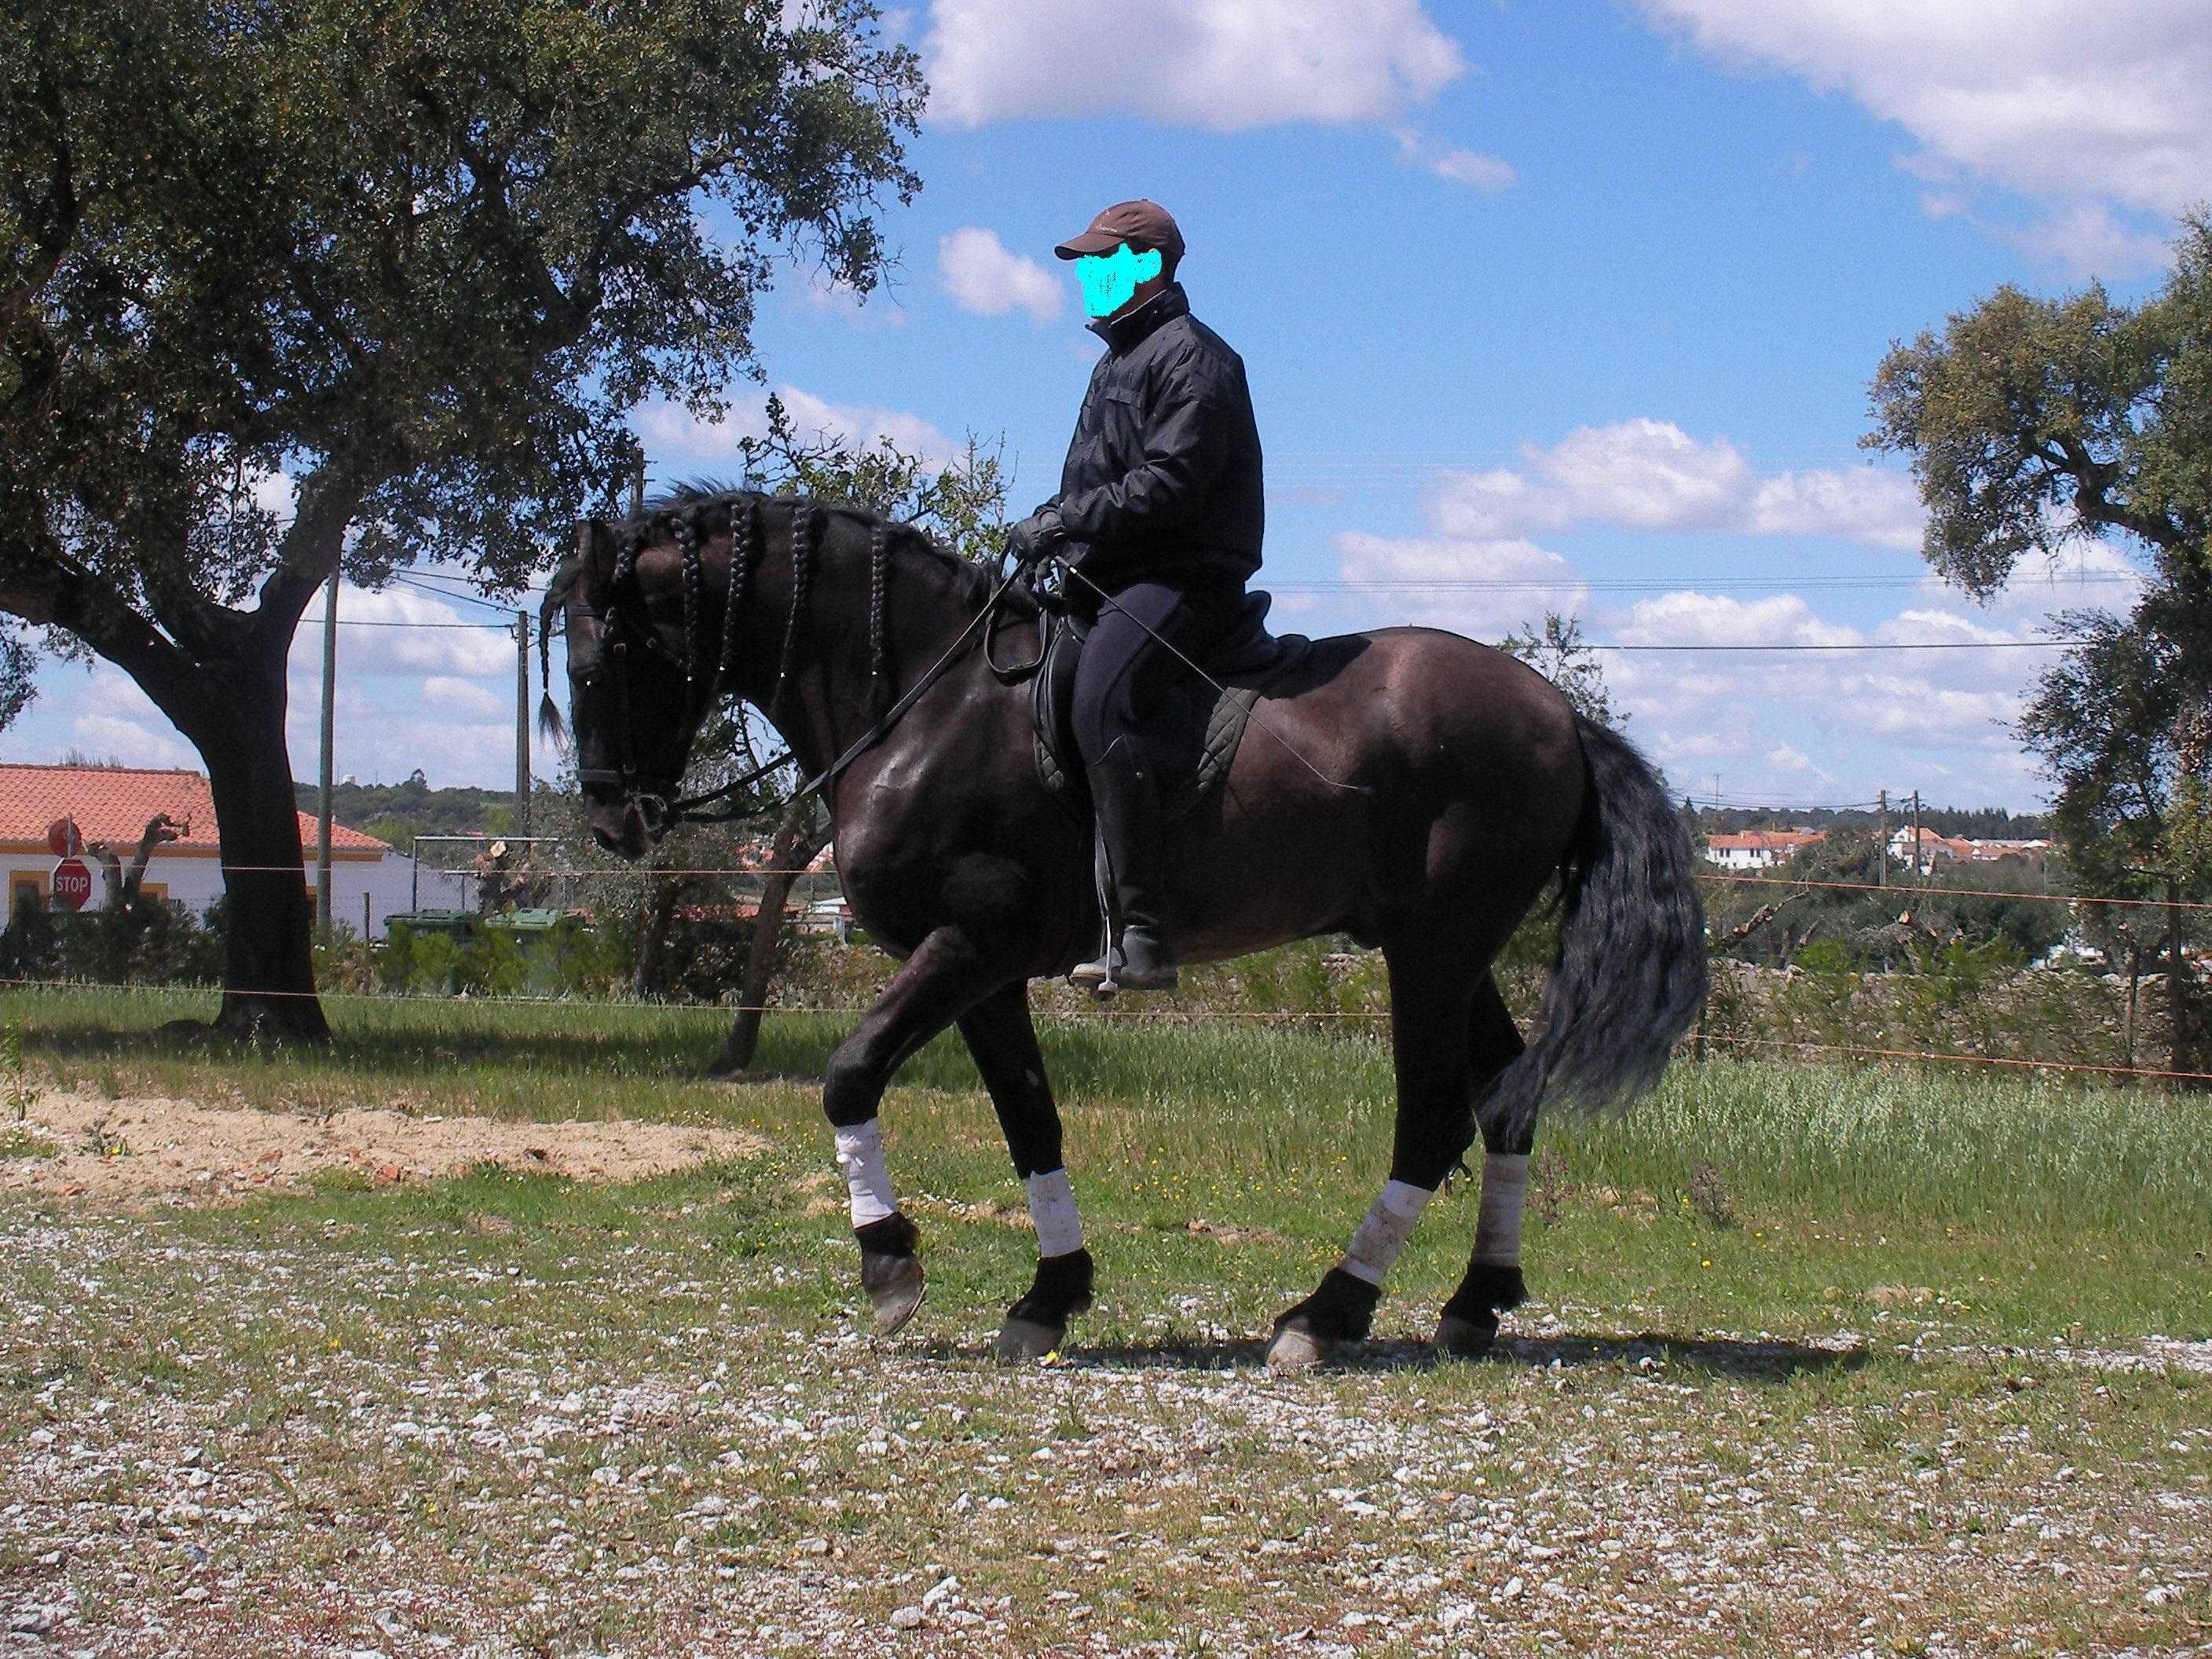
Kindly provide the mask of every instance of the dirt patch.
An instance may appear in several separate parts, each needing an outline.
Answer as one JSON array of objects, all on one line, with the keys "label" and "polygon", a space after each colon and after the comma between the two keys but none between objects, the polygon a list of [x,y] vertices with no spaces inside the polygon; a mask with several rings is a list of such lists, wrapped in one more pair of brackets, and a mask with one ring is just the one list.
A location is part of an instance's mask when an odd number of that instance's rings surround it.
[{"label": "dirt patch", "polygon": [[162,1097],[103,1098],[56,1092],[42,1096],[30,1112],[28,1128],[52,1153],[0,1160],[0,1188],[126,1209],[159,1202],[199,1205],[237,1202],[264,1193],[302,1189],[319,1176],[351,1172],[379,1185],[446,1178],[485,1163],[597,1182],[631,1182],[705,1162],[755,1155],[763,1145],[756,1137],[734,1130],[634,1121],[523,1122],[356,1109],[319,1116],[245,1108],[215,1108]]}]

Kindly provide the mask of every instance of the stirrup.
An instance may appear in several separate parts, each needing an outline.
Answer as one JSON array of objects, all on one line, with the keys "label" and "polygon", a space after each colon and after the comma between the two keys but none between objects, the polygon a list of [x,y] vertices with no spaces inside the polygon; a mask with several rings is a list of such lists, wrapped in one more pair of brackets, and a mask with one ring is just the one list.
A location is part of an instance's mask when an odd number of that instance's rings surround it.
[{"label": "stirrup", "polygon": [[1115,984],[1121,964],[1121,953],[1118,946],[1112,946],[1097,958],[1079,963],[1069,971],[1068,977],[1074,984],[1099,989],[1107,985]]}]

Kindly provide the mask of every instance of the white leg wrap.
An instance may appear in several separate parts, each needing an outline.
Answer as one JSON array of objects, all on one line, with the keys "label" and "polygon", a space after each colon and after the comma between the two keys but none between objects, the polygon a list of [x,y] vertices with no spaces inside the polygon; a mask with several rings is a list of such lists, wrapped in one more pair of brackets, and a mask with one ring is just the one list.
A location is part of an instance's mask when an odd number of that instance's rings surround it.
[{"label": "white leg wrap", "polygon": [[1030,1212],[1036,1226],[1039,1254],[1044,1258],[1068,1255],[1084,1247],[1084,1230],[1066,1169],[1028,1176],[1024,1182]]},{"label": "white leg wrap", "polygon": [[1431,1191],[1392,1179],[1387,1184],[1355,1232],[1340,1267],[1344,1272],[1379,1287],[1390,1267],[1409,1239],[1419,1219],[1432,1196]]},{"label": "white leg wrap", "polygon": [[836,1160],[846,1176],[849,1191],[851,1221],[856,1229],[897,1213],[888,1178],[878,1120],[871,1119],[856,1127],[836,1130]]},{"label": "white leg wrap", "polygon": [[1528,1156],[1492,1154],[1486,1157],[1476,1243],[1472,1260],[1480,1265],[1516,1266],[1519,1262],[1522,1212]]}]

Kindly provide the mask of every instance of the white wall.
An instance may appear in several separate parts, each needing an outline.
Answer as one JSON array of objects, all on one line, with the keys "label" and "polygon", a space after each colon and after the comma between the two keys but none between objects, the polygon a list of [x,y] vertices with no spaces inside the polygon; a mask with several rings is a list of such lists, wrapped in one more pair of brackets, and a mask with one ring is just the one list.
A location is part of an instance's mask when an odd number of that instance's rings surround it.
[{"label": "white wall", "polygon": [[[406,855],[393,849],[374,860],[333,859],[332,894],[334,920],[357,931],[362,927],[364,896],[368,898],[371,938],[384,937],[386,917],[410,908],[411,864]],[[162,887],[166,899],[181,904],[195,917],[201,915],[223,891],[220,860],[216,857],[155,852],[148,865],[144,879],[148,885]],[[50,879],[56,860],[47,854],[0,854],[6,886],[0,900],[10,910],[15,882],[19,873]],[[106,898],[104,871],[99,860],[84,859],[94,877],[93,894],[83,908],[89,912],[103,907]],[[312,893],[315,873],[312,861],[303,866],[302,881]],[[426,892],[422,903],[434,905],[439,900]]]}]

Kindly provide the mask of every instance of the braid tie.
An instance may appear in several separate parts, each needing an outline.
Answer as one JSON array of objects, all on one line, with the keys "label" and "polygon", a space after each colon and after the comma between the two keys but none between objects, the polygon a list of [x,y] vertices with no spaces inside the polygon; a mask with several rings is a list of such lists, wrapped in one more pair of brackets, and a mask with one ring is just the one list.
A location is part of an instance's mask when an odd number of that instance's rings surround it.
[{"label": "braid tie", "polygon": [[688,685],[696,684],[699,658],[697,635],[702,584],[699,525],[696,511],[680,508],[673,516],[673,531],[679,553],[681,576],[685,675]]},{"label": "braid tie", "polygon": [[886,629],[886,599],[890,554],[890,526],[879,519],[872,528],[870,552],[870,592],[869,621],[871,701],[879,715],[890,695]]}]

